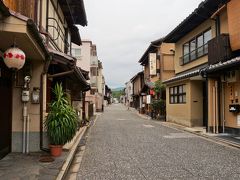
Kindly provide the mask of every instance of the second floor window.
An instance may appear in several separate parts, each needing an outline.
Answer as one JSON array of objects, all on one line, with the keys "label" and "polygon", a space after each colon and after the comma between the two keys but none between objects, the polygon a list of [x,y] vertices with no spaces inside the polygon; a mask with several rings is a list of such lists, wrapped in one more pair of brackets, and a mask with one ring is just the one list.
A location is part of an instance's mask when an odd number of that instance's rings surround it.
[{"label": "second floor window", "polygon": [[183,45],[183,56],[181,59],[181,65],[183,65],[195,60],[201,57],[202,56],[206,55],[208,52],[208,41],[212,39],[212,34],[211,29],[209,29],[201,33],[197,36],[192,39],[192,40],[188,42]]},{"label": "second floor window", "polygon": [[73,47],[72,52],[72,56],[78,59],[78,61],[81,57],[81,49],[74,49]]}]

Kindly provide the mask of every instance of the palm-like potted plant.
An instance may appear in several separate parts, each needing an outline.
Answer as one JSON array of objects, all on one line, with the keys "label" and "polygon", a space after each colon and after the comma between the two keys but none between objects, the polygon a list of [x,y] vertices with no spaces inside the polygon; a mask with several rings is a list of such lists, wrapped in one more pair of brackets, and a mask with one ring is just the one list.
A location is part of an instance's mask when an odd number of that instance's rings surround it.
[{"label": "palm-like potted plant", "polygon": [[50,148],[52,156],[60,156],[62,152],[62,146],[68,142],[72,140],[72,139],[76,133],[78,124],[77,120],[77,116],[75,111],[69,103],[63,90],[62,85],[57,83],[54,88],[53,91],[55,97],[54,98],[50,105],[50,111],[46,119],[45,124],[50,145]]}]

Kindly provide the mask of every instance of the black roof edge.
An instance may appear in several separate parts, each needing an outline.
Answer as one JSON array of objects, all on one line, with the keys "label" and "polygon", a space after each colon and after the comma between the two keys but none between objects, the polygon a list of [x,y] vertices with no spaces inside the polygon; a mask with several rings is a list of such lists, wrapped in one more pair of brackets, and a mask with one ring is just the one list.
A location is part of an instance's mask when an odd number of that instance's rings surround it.
[{"label": "black roof edge", "polygon": [[137,76],[145,73],[143,72],[145,71],[141,71],[139,72],[130,79],[131,83],[134,79],[136,79]]},{"label": "black roof edge", "polygon": [[28,19],[27,22],[27,26],[34,37],[43,51],[44,53],[46,58],[50,57],[50,54],[45,45],[43,41],[43,39],[39,33],[38,29],[36,25],[32,19]]},{"label": "black roof edge", "polygon": [[82,45],[81,37],[79,31],[78,27],[74,25],[70,27],[71,35],[71,41],[77,45],[80,45],[78,46]]},{"label": "black roof edge", "polygon": [[151,42],[147,49],[142,56],[138,62],[142,65],[144,65],[147,59],[148,55],[148,54],[157,49],[160,45],[161,44],[163,43],[163,39],[165,38],[162,38],[158,39],[154,41]]},{"label": "black roof edge", "polygon": [[1,0],[0,1],[0,13],[1,11],[3,15],[6,16],[10,16],[9,8],[5,6],[4,2]]},{"label": "black roof edge", "polygon": [[154,45],[158,46],[164,42],[165,37],[161,37],[163,38],[160,38],[151,42],[152,45]]},{"label": "black roof edge", "polygon": [[84,2],[85,1],[81,0],[81,4],[83,8],[83,13],[84,17],[83,18],[83,22],[80,24],[83,26],[87,26],[88,24],[86,12]]},{"label": "black roof edge", "polygon": [[[187,17],[164,38],[164,42],[173,43],[177,42],[180,39],[189,32],[195,28],[203,22],[211,17],[212,14],[222,5],[226,4],[229,0],[204,0],[206,1],[202,1],[196,9]],[[197,21],[195,20],[196,23],[191,25],[191,24],[188,23],[195,18]],[[205,12],[205,16],[201,14]],[[215,2],[215,6],[213,6],[214,4]],[[185,30],[182,28],[186,28]]]}]

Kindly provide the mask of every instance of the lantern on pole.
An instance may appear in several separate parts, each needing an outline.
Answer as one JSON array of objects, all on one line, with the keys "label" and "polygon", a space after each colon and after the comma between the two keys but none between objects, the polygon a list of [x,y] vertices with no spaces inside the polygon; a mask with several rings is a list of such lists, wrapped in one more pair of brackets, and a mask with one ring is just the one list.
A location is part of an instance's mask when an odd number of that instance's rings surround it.
[{"label": "lantern on pole", "polygon": [[8,68],[11,68],[19,70],[20,69],[24,66],[26,57],[24,52],[20,49],[16,47],[12,47],[8,49],[4,52],[4,62]]}]

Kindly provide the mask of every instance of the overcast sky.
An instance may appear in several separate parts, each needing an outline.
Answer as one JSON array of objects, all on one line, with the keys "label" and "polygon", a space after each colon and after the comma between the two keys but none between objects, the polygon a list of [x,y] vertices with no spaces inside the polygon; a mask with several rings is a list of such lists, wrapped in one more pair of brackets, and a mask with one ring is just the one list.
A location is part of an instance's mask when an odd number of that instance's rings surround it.
[{"label": "overcast sky", "polygon": [[88,27],[80,27],[80,31],[82,39],[88,39],[93,41],[93,43],[97,45],[97,51],[99,59],[103,62],[104,72],[106,83],[112,88],[124,86],[124,83],[128,81],[138,72],[142,70],[142,66],[138,62],[138,61],[145,51],[151,42],[168,34],[173,29],[197,7],[201,0],[84,0],[88,23]]}]

